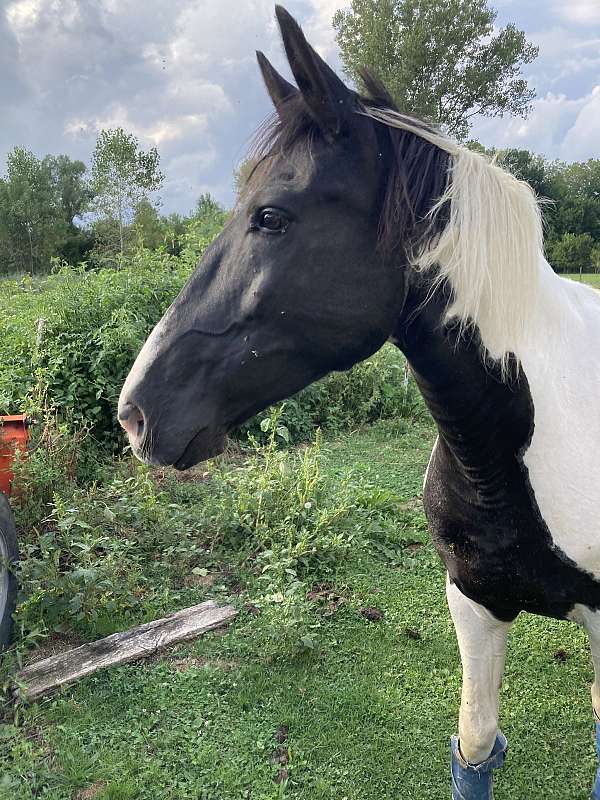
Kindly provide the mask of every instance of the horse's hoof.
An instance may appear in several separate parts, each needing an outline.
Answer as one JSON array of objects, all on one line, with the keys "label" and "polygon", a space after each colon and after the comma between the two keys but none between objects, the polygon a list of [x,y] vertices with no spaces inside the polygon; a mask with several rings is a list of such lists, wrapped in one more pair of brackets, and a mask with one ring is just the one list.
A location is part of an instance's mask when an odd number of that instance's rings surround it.
[{"label": "horse's hoof", "polygon": [[498,768],[503,765],[507,748],[507,741],[502,732],[498,733],[492,752],[486,760],[476,765],[470,764],[464,760],[459,748],[459,740],[457,736],[453,736],[451,740],[451,748],[452,800],[493,800],[493,781],[492,770]]}]

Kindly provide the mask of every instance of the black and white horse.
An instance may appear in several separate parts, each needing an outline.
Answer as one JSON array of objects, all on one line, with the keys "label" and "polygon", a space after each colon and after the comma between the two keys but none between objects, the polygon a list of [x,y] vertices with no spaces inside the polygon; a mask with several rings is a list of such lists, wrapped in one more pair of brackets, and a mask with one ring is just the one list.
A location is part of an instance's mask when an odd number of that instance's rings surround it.
[{"label": "black and white horse", "polygon": [[[459,735],[452,740],[452,797],[476,800],[492,797],[491,769],[502,764],[507,743],[498,729],[498,699],[509,627],[521,610],[577,621],[588,630],[596,672],[592,695],[594,710],[600,718],[600,323],[600,294],[556,276],[544,259],[539,209],[530,188],[478,154],[461,147],[433,128],[397,110],[381,83],[365,73],[369,97],[361,97],[344,84],[307,43],[297,23],[280,7],[276,8],[288,60],[298,88],[290,84],[259,54],[259,63],[277,114],[261,134],[257,165],[231,219],[143,347],[122,390],[118,414],[136,453],[146,461],[186,468],[221,451],[228,431],[271,403],[288,396],[333,370],[342,370],[367,357],[390,338],[404,352],[440,433],[425,478],[424,501],[433,541],[448,570],[447,595],[464,666]],[[600,799],[600,774],[592,797]]]}]

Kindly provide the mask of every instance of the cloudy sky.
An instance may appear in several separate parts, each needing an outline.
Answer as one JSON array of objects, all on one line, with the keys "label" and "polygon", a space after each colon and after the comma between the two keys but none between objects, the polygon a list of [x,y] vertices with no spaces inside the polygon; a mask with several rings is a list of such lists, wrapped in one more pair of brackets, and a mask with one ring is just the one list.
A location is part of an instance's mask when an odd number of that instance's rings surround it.
[{"label": "cloudy sky", "polygon": [[[226,205],[232,201],[232,172],[244,155],[251,133],[271,109],[255,64],[254,50],[262,49],[282,71],[286,70],[273,15],[274,0],[0,0],[0,103],[3,110],[0,132],[0,173],[8,150],[20,143],[38,154],[63,153],[88,161],[99,129],[119,125],[136,134],[144,146],[158,147],[166,180],[162,194],[164,211],[189,211],[201,192],[209,191]],[[540,49],[540,56],[525,71],[538,96],[529,119],[480,120],[475,124],[472,134],[487,145],[524,147],[567,162],[600,156],[600,0],[491,0],[498,13],[498,26],[514,21]],[[335,9],[348,5],[348,0],[287,0],[286,7],[299,19],[312,43],[334,65],[340,67],[331,21]]]}]

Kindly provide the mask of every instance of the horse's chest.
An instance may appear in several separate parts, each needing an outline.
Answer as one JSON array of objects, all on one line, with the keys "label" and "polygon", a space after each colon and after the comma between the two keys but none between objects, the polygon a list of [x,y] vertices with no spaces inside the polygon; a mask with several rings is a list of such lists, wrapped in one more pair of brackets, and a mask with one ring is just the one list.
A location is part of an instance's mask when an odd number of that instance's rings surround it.
[{"label": "horse's chest", "polygon": [[455,467],[444,448],[438,447],[432,459],[424,492],[424,503],[433,540],[452,578],[466,595],[489,608],[499,617],[509,619],[522,610],[565,618],[576,602],[600,609],[600,584],[590,573],[588,564],[599,555],[596,542],[582,544],[589,559],[577,562],[556,543],[538,505],[528,479],[527,470],[516,460],[501,481],[502,491],[495,496],[493,503],[483,501],[476,491],[457,474]]}]

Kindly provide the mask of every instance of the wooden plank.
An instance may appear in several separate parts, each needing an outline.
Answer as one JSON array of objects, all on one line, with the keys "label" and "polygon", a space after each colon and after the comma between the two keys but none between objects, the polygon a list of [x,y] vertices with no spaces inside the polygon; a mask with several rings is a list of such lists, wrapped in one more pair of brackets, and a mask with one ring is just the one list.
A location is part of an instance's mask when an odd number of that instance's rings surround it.
[{"label": "wooden plank", "polygon": [[152,655],[166,646],[196,637],[208,631],[228,623],[236,617],[238,611],[232,606],[218,606],[215,601],[209,600],[197,605],[186,608],[171,615],[69,650],[42,660],[26,667],[18,673],[13,695],[19,699],[32,701],[65,685],[101,669]]}]

